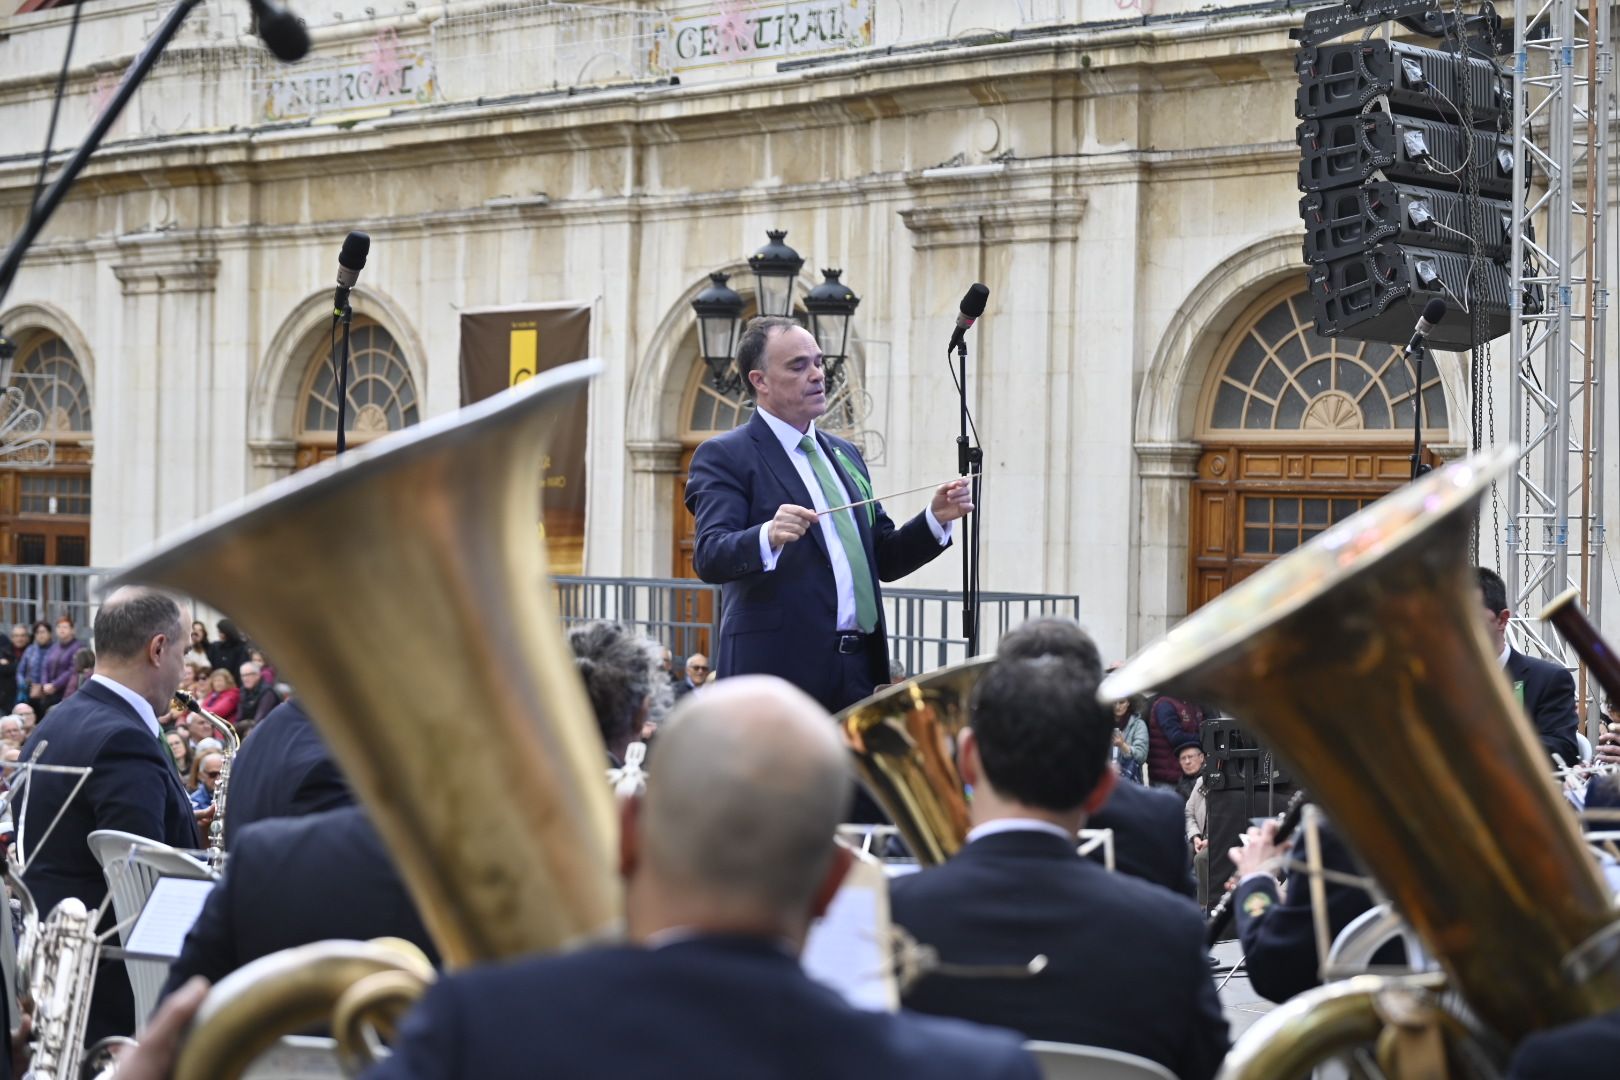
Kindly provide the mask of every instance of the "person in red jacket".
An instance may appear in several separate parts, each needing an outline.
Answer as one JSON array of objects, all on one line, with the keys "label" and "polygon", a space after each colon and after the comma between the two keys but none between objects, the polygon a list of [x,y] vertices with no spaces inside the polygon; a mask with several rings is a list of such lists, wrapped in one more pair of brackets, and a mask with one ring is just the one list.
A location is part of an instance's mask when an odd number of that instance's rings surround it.
[{"label": "person in red jacket", "polygon": [[1149,728],[1148,769],[1149,779],[1153,786],[1174,788],[1183,776],[1177,757],[1184,746],[1201,744],[1200,732],[1204,718],[1203,710],[1197,705],[1167,696],[1155,698],[1150,708]]},{"label": "person in red jacket", "polygon": [[210,690],[203,702],[203,708],[234,725],[237,720],[240,695],[235,679],[229,671],[223,668],[216,668],[210,675]]}]

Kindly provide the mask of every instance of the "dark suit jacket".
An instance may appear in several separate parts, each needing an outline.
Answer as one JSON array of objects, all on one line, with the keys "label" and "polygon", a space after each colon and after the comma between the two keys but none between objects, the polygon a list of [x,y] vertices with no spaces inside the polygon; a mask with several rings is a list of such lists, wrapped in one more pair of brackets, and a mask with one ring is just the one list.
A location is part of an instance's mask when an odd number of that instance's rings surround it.
[{"label": "dark suit jacket", "polygon": [[294,817],[350,805],[355,801],[343,775],[307,714],[296,700],[290,700],[275,707],[243,743],[232,766],[228,789],[225,837],[229,846],[237,831],[254,822],[280,817]]},{"label": "dark suit jacket", "polygon": [[1522,1041],[1510,1062],[1508,1080],[1574,1080],[1578,1078],[1612,1076],[1620,1060],[1620,1009],[1578,1022],[1534,1034]]},{"label": "dark suit jacket", "polygon": [[[86,843],[89,833],[102,829],[121,830],[185,849],[201,846],[192,806],[166,747],[122,697],[98,683],[87,679],[80,691],[50,711],[26,743],[21,756],[27,761],[42,740],[48,744],[38,761],[48,765],[90,766],[92,770],[78,795],[67,801],[77,778],[61,774],[35,773],[19,822],[30,864],[23,878],[43,916],[69,895],[80,898],[92,911],[107,896],[105,877]],[[130,985],[122,962],[101,961],[90,1013],[89,1042],[110,1034],[133,1034],[135,1019]],[[43,846],[39,840],[65,802],[61,821]],[[111,906],[101,928],[110,928],[115,921]]]},{"label": "dark suit jacket", "polygon": [[[851,703],[839,679],[833,640],[837,626],[837,592],[826,543],[818,524],[804,539],[783,546],[774,570],[764,573],[758,532],[783,503],[812,508],[812,497],[767,422],[756,413],[747,424],[700,444],[692,455],[685,504],[697,518],[694,564],[700,579],[723,585],[720,640],[714,662],[720,677],[761,672],[783,677],[835,711]],[[874,595],[881,595],[879,582],[899,579],[938,556],[943,549],[921,513],[898,529],[878,503],[853,511],[873,580]],[[841,473],[841,482],[855,500],[870,483],[864,462],[854,444],[817,430],[823,454]],[[869,645],[870,687],[890,682],[886,629],[880,606],[878,625]],[[826,649],[813,647],[818,635],[825,636]],[[845,463],[854,467],[862,484],[856,484]]]},{"label": "dark suit jacket", "polygon": [[1038,1080],[1037,1067],[1012,1034],[923,1017],[860,1011],[804,975],[797,962],[768,941],[713,936],[685,940],[660,948],[606,947],[455,973],[440,980],[405,1020],[392,1057],[366,1074],[367,1080],[544,1078],[548,1080],[641,1080],[653,1077],[690,1077],[705,1080],[896,1080],[949,1076],[956,1080]]},{"label": "dark suit jacket", "polygon": [[1575,703],[1573,677],[1567,669],[1551,662],[1530,657],[1511,649],[1505,671],[1549,756],[1556,752],[1567,765],[1573,765],[1580,759],[1576,737],[1578,725]]},{"label": "dark suit jacket", "polygon": [[267,820],[244,828],[233,846],[225,875],[210,894],[169,974],[164,997],[198,973],[214,982],[252,961],[280,950],[328,939],[365,940],[383,936],[400,937],[419,946],[438,963],[433,943],[378,833],[361,808],[353,806],[301,817]]},{"label": "dark suit jacket", "polygon": [[[1241,882],[1234,898],[1234,914],[1251,984],[1260,995],[1278,1004],[1321,983],[1308,877],[1303,872],[1293,875],[1281,891],[1274,878],[1268,875]],[[1364,889],[1327,880],[1324,884],[1330,937],[1336,937],[1349,923],[1372,907],[1371,898]],[[1326,826],[1320,831],[1323,868],[1349,874],[1363,874],[1347,846]],[[1377,964],[1398,964],[1404,960],[1404,948],[1394,942],[1373,957]],[[1296,850],[1303,856],[1302,837],[1296,837]]]},{"label": "dark suit jacket", "polygon": [[891,881],[891,917],[923,943],[937,947],[943,962],[973,965],[1023,963],[1040,953],[1049,959],[1045,971],[1028,979],[922,978],[904,998],[909,1009],[1016,1029],[1029,1038],[1106,1047],[1158,1061],[1186,1080],[1205,1080],[1214,1075],[1228,1048],[1228,1031],[1206,958],[1202,920],[1194,903],[1134,878],[1110,872],[1076,855],[1074,845],[1050,834],[1027,831],[994,834],[971,842],[944,865]]},{"label": "dark suit jacket", "polygon": [[[1118,871],[1154,883],[1191,898],[1197,898],[1196,885],[1192,875],[1190,847],[1186,839],[1183,801],[1172,792],[1121,780],[1105,803],[1087,822],[1088,828],[1113,829],[1115,833],[1115,866]],[[1100,863],[1101,853],[1092,856]]]}]

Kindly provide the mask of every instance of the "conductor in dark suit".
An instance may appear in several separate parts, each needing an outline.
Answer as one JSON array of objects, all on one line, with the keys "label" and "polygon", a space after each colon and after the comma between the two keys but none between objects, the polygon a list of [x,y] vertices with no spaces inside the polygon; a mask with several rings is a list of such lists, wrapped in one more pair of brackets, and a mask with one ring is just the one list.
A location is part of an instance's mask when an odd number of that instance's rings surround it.
[{"label": "conductor in dark suit", "polygon": [[[43,916],[66,897],[76,897],[93,911],[108,892],[101,868],[86,843],[91,831],[119,830],[182,848],[200,847],[197,817],[161,736],[156,712],[166,709],[180,678],[187,637],[180,610],[172,599],[154,590],[130,587],[117,590],[102,604],[94,624],[96,662],[92,677],[47,716],[22,749],[26,761],[41,743],[46,744],[39,763],[92,769],[82,788],[70,799],[77,776],[35,772],[19,820],[19,844],[28,862],[24,880]],[[89,1015],[88,1042],[113,1034],[133,1034],[135,1021],[131,987],[122,962],[101,960]],[[47,841],[39,843],[59,811],[63,816]],[[109,929],[115,921],[110,907],[101,929]]]},{"label": "conductor in dark suit", "polygon": [[1076,834],[1117,781],[1108,763],[1113,729],[1112,709],[1097,702],[1098,673],[1058,655],[1030,659],[999,658],[974,689],[970,725],[958,739],[957,756],[963,779],[974,791],[967,844],[947,863],[891,882],[892,919],[949,964],[968,967],[1023,965],[1039,954],[1048,958],[1045,968],[1031,977],[977,979],[925,974],[905,995],[907,1008],[1012,1028],[1031,1038],[1108,1048],[1157,1061],[1185,1080],[1209,1080],[1228,1049],[1228,1030],[1207,963],[1201,915],[1191,901],[1133,877],[1110,872],[1076,853]]},{"label": "conductor in dark suit", "polygon": [[787,679],[834,713],[889,683],[889,655],[878,583],[906,576],[938,555],[950,539],[950,523],[973,509],[966,479],[941,485],[924,511],[897,528],[877,502],[832,514],[826,511],[871,497],[872,486],[864,461],[855,445],[815,428],[814,422],[827,408],[821,351],[812,335],[789,318],[754,319],[738,342],[736,364],[757,409],[747,424],[703,443],[693,452],[685,503],[696,518],[695,569],[704,581],[723,585],[720,636],[715,662],[719,677],[763,672]]},{"label": "conductor in dark suit", "polygon": [[244,827],[234,841],[226,871],[208,897],[171,970],[162,994],[166,996],[196,974],[215,982],[248,963],[282,949],[329,939],[366,940],[395,936],[414,943],[437,962],[435,949],[419,914],[374,826],[360,807],[350,806],[302,817],[270,819]]},{"label": "conductor in dark suit", "polygon": [[309,716],[295,698],[276,706],[243,743],[232,766],[225,829],[227,845],[232,843],[237,832],[251,823],[269,819],[301,816],[353,804],[353,796],[343,775]]},{"label": "conductor in dark suit", "polygon": [[1015,1034],[930,1018],[858,1010],[802,972],[798,958],[812,919],[827,908],[850,861],[831,839],[853,796],[851,768],[827,714],[806,696],[774,678],[721,680],[683,702],[659,735],[656,784],[622,805],[620,851],[628,942],[455,973],[440,979],[405,1019],[392,1056],[365,1075],[372,1080],[455,1077],[638,1080],[644,1077],[701,1077],[705,1080],[822,1080],[881,1080],[948,1075],[956,1080],[1037,1080],[1038,1071]]},{"label": "conductor in dark suit", "polygon": [[[1183,801],[1173,792],[1132,783],[1115,783],[1105,801],[1088,818],[1089,828],[1114,830],[1115,869],[1194,899],[1197,887],[1192,875],[1189,847],[1185,839]],[[1101,679],[1101,659],[1094,642],[1072,619],[1043,617],[1029,620],[1002,637],[996,650],[999,659],[1031,659],[1046,655],[1062,658]],[[1098,852],[1091,857],[1100,861]]]},{"label": "conductor in dark suit", "polygon": [[1506,630],[1512,614],[1508,606],[1505,584],[1495,571],[1479,566],[1477,572],[1482,596],[1487,633],[1516,697],[1528,716],[1549,756],[1556,755],[1568,766],[1580,761],[1576,734],[1578,727],[1573,678],[1567,669],[1557,664],[1527,656],[1510,647],[1506,639]]}]

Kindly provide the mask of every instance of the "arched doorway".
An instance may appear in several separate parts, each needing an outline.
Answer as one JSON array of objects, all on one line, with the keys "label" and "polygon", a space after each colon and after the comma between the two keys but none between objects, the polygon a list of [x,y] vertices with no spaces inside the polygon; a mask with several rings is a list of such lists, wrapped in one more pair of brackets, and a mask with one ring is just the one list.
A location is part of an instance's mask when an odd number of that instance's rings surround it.
[{"label": "arched doorway", "polygon": [[24,407],[38,411],[43,422],[40,434],[52,444],[52,465],[38,468],[8,468],[0,471],[0,549],[6,562],[19,565],[88,566],[92,502],[91,471],[92,408],[89,390],[79,361],[64,338],[43,329],[21,339],[13,383],[21,391]]},{"label": "arched doorway", "polygon": [[[1293,280],[1264,294],[1244,311],[1219,347],[1199,403],[1197,439],[1200,451],[1193,489],[1189,540],[1188,611],[1195,608],[1409,479],[1414,400],[1413,371],[1396,346],[1319,337],[1314,331],[1303,290]],[[1437,365],[1429,364],[1421,389],[1425,446],[1449,439],[1448,409]]]},{"label": "arched doorway", "polygon": [[[393,335],[379,323],[356,316],[351,335],[351,365],[345,426],[350,447],[414,424],[420,419],[419,395],[402,350]],[[305,362],[305,374],[298,394],[295,414],[296,468],[304,469],[335,454],[338,409],[335,374],[331,361],[329,344],[323,336]]]}]

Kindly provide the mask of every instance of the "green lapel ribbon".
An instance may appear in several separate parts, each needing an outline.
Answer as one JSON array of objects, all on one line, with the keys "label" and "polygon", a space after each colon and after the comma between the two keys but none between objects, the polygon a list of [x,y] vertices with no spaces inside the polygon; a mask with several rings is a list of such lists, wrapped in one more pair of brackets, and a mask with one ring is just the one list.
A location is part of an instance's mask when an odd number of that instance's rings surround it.
[{"label": "green lapel ribbon", "polygon": [[[859,501],[871,500],[873,496],[873,489],[871,483],[865,476],[851,461],[841,448],[834,447],[834,453],[846,478],[853,484],[860,496]],[[876,517],[876,503],[868,501],[865,510],[869,526],[875,529]]]}]

